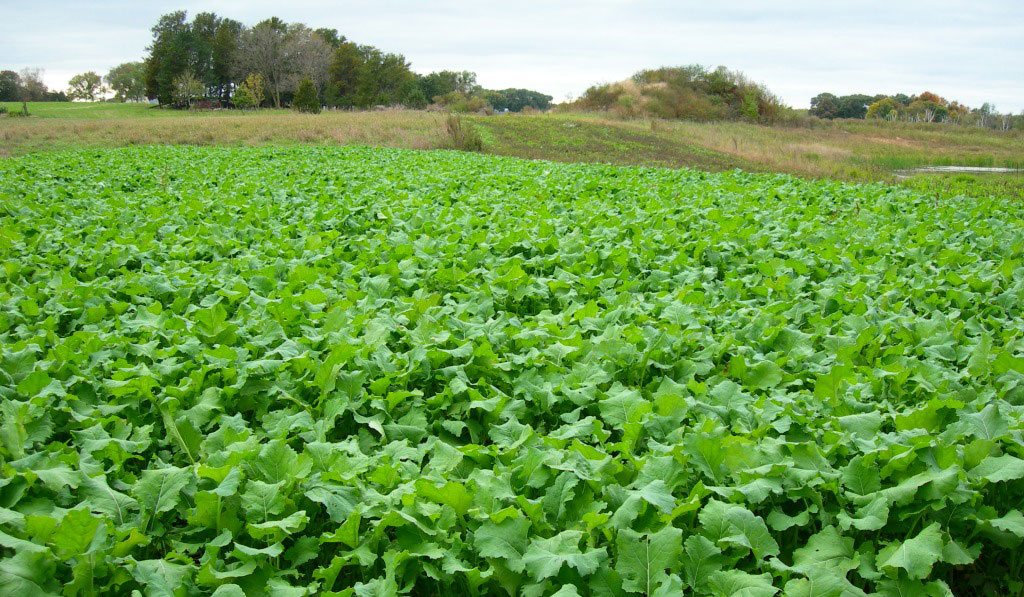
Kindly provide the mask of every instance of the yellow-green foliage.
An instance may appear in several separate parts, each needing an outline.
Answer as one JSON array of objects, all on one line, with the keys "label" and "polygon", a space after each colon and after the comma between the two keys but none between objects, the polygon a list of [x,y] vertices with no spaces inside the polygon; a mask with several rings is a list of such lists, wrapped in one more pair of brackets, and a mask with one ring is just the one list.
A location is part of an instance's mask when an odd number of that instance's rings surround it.
[{"label": "yellow-green foliage", "polygon": [[262,74],[249,74],[245,81],[238,86],[232,99],[234,104],[240,108],[258,108],[264,100],[264,86]]},{"label": "yellow-green foliage", "polygon": [[462,113],[486,112],[493,113],[493,109],[486,99],[478,95],[468,95],[458,91],[455,91],[433,98],[435,103],[451,112]]}]

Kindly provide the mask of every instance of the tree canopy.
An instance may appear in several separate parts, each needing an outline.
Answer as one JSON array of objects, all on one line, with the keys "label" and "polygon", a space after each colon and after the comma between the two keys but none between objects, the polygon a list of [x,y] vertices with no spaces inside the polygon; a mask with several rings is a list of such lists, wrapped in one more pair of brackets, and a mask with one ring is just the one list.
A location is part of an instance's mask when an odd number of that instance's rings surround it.
[{"label": "tree canopy", "polygon": [[145,97],[145,77],[146,71],[144,62],[127,62],[113,67],[103,79],[115,94],[114,99],[119,102],[142,101]]},{"label": "tree canopy", "polygon": [[984,127],[1006,129],[1024,125],[1024,115],[998,114],[986,103],[981,108],[972,109],[956,101],[950,101],[933,92],[925,91],[918,95],[899,93],[891,95],[880,94],[872,96],[864,94],[853,94],[839,97],[830,93],[822,93],[811,99],[810,115],[825,119],[846,118],[912,122],[968,124]]},{"label": "tree canopy", "polygon": [[[277,108],[293,103],[301,82],[309,79],[319,104],[335,108],[369,108],[380,105],[398,105],[419,108],[453,92],[477,99],[486,106],[516,111],[528,106],[545,109],[552,98],[538,92],[520,89],[487,91],[478,86],[474,72],[445,70],[422,75],[415,73],[404,55],[353,42],[334,29],[309,27],[301,23],[288,23],[277,17],[270,17],[251,27],[211,13],[199,13],[190,21],[185,10],[162,15],[152,29],[153,38],[144,64],[142,77],[145,94],[163,104],[183,105],[176,91],[182,75],[188,71],[203,87],[203,97],[219,99],[222,105],[250,105],[256,95]],[[118,98],[130,98],[130,76],[120,66],[108,76],[108,83],[116,89]],[[252,85],[242,90],[241,84],[257,75],[262,93],[254,95]]]},{"label": "tree canopy", "polygon": [[68,97],[73,100],[77,99],[89,101],[98,101],[107,90],[103,83],[102,77],[94,71],[90,71],[73,76],[70,80],[69,84]]},{"label": "tree canopy", "polygon": [[69,101],[66,93],[62,91],[50,91],[42,79],[43,70],[38,68],[26,68],[18,72],[11,70],[0,70],[0,101],[6,101],[10,102],[17,101],[35,102],[50,101]]}]

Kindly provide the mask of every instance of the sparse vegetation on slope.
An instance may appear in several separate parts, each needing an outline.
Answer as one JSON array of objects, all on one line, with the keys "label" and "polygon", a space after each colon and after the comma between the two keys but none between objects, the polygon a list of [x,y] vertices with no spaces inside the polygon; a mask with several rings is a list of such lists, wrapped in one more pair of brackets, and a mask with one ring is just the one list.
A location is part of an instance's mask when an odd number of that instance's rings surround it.
[{"label": "sparse vegetation on slope", "polygon": [[637,72],[632,78],[621,82],[593,86],[567,108],[588,111],[602,110],[619,117],[677,119],[700,121],[745,120],[750,122],[771,123],[778,121],[792,112],[773,94],[762,85],[749,81],[743,74],[720,67],[712,70],[699,65],[691,65],[680,67],[665,67]]}]

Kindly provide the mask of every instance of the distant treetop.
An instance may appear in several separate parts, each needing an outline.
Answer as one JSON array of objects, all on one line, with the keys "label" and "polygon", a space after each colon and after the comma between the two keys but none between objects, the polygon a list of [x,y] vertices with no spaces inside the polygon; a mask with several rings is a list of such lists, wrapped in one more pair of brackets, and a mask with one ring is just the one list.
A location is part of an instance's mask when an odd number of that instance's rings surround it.
[{"label": "distant treetop", "polygon": [[925,91],[918,95],[908,95],[901,93],[890,95],[879,94],[871,96],[863,94],[839,96],[829,93],[822,93],[811,99],[810,115],[825,119],[843,118],[914,122],[930,122],[971,125],[1004,130],[1024,127],[1024,115],[998,114],[990,104],[986,103],[981,107],[974,109],[955,101],[950,101],[930,91]]}]

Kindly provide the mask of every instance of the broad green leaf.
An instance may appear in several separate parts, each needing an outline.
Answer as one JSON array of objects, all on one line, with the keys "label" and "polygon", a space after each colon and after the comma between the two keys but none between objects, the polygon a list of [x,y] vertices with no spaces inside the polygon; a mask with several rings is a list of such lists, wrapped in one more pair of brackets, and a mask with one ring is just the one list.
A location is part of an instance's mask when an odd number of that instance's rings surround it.
[{"label": "broad green leaf", "polygon": [[293,534],[304,528],[309,521],[305,511],[299,510],[280,520],[272,520],[259,523],[249,523],[246,528],[251,536],[256,539],[264,539],[270,537],[275,538]]},{"label": "broad green leaf", "polygon": [[905,570],[911,579],[925,579],[930,575],[933,565],[941,559],[943,546],[942,534],[938,523],[933,523],[924,529],[913,538],[902,542],[893,543],[880,551],[878,555],[879,566],[885,568],[901,568]]},{"label": "broad green leaf", "polygon": [[1024,539],[1024,516],[1018,509],[1012,509],[1003,517],[988,520],[988,523],[999,529],[1013,534]]},{"label": "broad green leaf", "polygon": [[764,521],[742,506],[734,504],[727,504],[713,499],[699,512],[699,520],[707,537],[717,542],[741,546],[752,550],[757,560],[772,555],[780,555],[779,546],[772,537]]},{"label": "broad green leaf", "polygon": [[684,541],[684,552],[682,558],[684,577],[687,585],[694,591],[702,591],[707,585],[707,580],[713,572],[721,570],[726,560],[722,556],[722,550],[709,540],[701,535],[692,535]]},{"label": "broad green leaf", "polygon": [[963,420],[967,422],[976,436],[985,439],[997,439],[1005,435],[1009,430],[1008,424],[995,404],[990,404],[977,413],[967,413],[962,415]]},{"label": "broad green leaf", "polygon": [[162,597],[174,597],[182,587],[184,582],[191,572],[191,567],[173,563],[160,559],[137,561],[132,570],[132,576],[140,583],[146,587],[147,594]]},{"label": "broad green leaf", "polygon": [[878,494],[869,503],[857,509],[855,515],[851,516],[844,512],[840,512],[837,517],[840,527],[846,530],[852,527],[862,531],[876,531],[882,529],[887,522],[890,510],[889,504],[885,496]]},{"label": "broad green leaf", "polygon": [[773,597],[779,590],[773,586],[770,574],[753,575],[741,570],[719,570],[711,573],[708,580],[709,585],[716,596],[731,597]]},{"label": "broad green leaf", "polygon": [[66,559],[88,553],[90,545],[93,541],[101,522],[99,518],[94,517],[87,510],[70,510],[63,517],[53,536],[52,541],[55,549],[62,559]]},{"label": "broad green leaf", "polygon": [[453,481],[449,481],[440,487],[436,487],[433,483],[424,479],[420,479],[415,484],[418,494],[427,499],[450,506],[460,516],[465,515],[473,500],[472,496],[463,484]]},{"label": "broad green leaf", "polygon": [[0,560],[0,590],[4,595],[31,596],[42,596],[57,595],[53,575],[55,568],[53,560],[43,553],[24,550],[20,550],[11,557]]},{"label": "broad green leaf", "polygon": [[85,499],[85,503],[94,511],[111,517],[115,524],[119,526],[126,524],[132,518],[131,511],[138,509],[139,505],[136,500],[122,493],[111,488],[104,476],[92,477],[83,474],[80,487],[80,491]]},{"label": "broad green leaf", "polygon": [[[319,480],[315,480],[306,485],[304,493],[305,497],[324,506],[332,521],[340,523],[348,519],[358,508],[360,501],[358,488],[339,484],[329,484]],[[263,498],[254,493],[252,497],[253,500],[262,500]],[[259,503],[250,501],[254,508],[259,508]],[[278,503],[274,501],[279,497],[275,495],[271,503]]]},{"label": "broad green leaf", "polygon": [[178,503],[181,498],[181,490],[189,484],[193,478],[192,470],[187,468],[164,468],[160,469],[150,469],[143,471],[138,482],[133,488],[133,492],[138,499],[140,504],[153,516],[173,509]]},{"label": "broad green leaf", "polygon": [[547,490],[543,499],[543,505],[544,511],[550,520],[557,521],[561,519],[566,507],[573,498],[575,494],[574,489],[579,483],[579,479],[574,473],[566,471],[557,476],[553,483]]},{"label": "broad green leaf", "polygon": [[479,555],[483,557],[504,559],[510,570],[517,572],[522,572],[525,565],[523,558],[527,550],[530,522],[522,518],[509,518],[498,524],[488,521],[482,524],[474,534],[473,541]]},{"label": "broad green leaf", "polygon": [[553,593],[551,597],[581,597],[575,585],[567,584],[562,586],[559,590]]},{"label": "broad green leaf", "polygon": [[652,411],[652,404],[641,396],[638,391],[616,384],[608,391],[608,397],[598,402],[601,418],[610,426],[620,428],[627,423],[639,422],[648,413]]},{"label": "broad green leaf", "polygon": [[273,516],[283,513],[286,503],[281,491],[284,481],[272,484],[268,484],[257,480],[248,480],[241,496],[242,505],[247,517],[250,521],[263,522],[271,520]]},{"label": "broad green leaf", "polygon": [[548,539],[532,539],[522,559],[525,568],[535,580],[539,581],[557,574],[563,565],[573,568],[584,577],[595,572],[608,555],[604,548],[581,550],[579,545],[584,533],[577,531],[564,531]]},{"label": "broad green leaf", "polygon": [[0,546],[6,547],[16,552],[37,553],[45,553],[48,551],[46,547],[29,541],[12,536],[0,531]]},{"label": "broad green leaf", "polygon": [[845,595],[856,595],[855,591],[847,592],[848,583],[842,577],[831,574],[826,573],[822,574],[815,574],[810,578],[798,578],[790,580],[785,584],[783,595],[787,597],[841,597]]},{"label": "broad green leaf", "polygon": [[211,595],[211,597],[245,597],[245,593],[239,585],[229,583],[218,586],[216,590]]},{"label": "broad green leaf", "polygon": [[241,480],[241,473],[237,467],[232,467],[231,469],[221,482],[211,492],[221,497],[229,497],[236,494]]},{"label": "broad green leaf", "polygon": [[968,476],[975,478],[981,478],[993,483],[1014,480],[1024,478],[1024,460],[1010,455],[1004,455],[996,457],[987,457],[980,464],[969,471]]},{"label": "broad green leaf", "polygon": [[851,460],[847,466],[842,470],[842,482],[849,490],[858,495],[865,496],[878,491],[881,487],[880,475],[877,468],[863,464],[863,456],[857,456]]},{"label": "broad green leaf", "polygon": [[768,361],[761,361],[749,368],[743,382],[749,386],[759,389],[766,389],[775,387],[781,383],[783,375],[781,369],[774,362]]},{"label": "broad green leaf", "polygon": [[809,576],[822,570],[844,577],[847,572],[856,568],[859,563],[857,553],[854,548],[854,539],[850,537],[844,537],[835,527],[829,526],[809,538],[806,544],[793,552],[793,568]]},{"label": "broad green leaf", "polygon": [[623,588],[628,591],[641,593],[647,595],[653,595],[655,589],[667,576],[666,570],[674,567],[682,552],[682,531],[671,526],[667,526],[655,533],[640,534],[629,529],[620,529],[617,534],[616,551],[617,555],[615,569],[623,577]]}]

